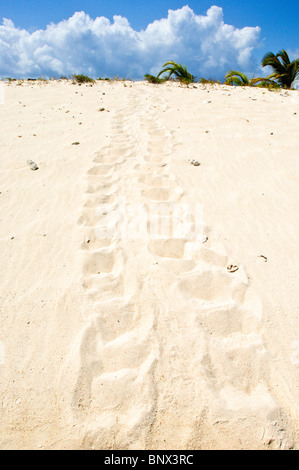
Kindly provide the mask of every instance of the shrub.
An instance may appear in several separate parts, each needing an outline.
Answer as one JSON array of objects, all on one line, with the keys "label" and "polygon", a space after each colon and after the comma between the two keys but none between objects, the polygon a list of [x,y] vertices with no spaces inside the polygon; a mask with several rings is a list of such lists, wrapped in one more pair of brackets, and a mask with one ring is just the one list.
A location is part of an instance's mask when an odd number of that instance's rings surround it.
[{"label": "shrub", "polygon": [[95,81],[95,80],[85,75],[79,74],[75,75],[72,76],[72,77],[74,81],[81,84],[84,83],[94,83]]},{"label": "shrub", "polygon": [[219,80],[217,81],[213,79],[209,79],[201,78],[199,81],[200,84],[210,84],[212,85],[217,84],[221,84],[221,82]]},{"label": "shrub", "polygon": [[145,74],[147,75],[144,75],[145,81],[146,79],[149,83],[158,84],[163,83],[165,80],[149,74]]}]

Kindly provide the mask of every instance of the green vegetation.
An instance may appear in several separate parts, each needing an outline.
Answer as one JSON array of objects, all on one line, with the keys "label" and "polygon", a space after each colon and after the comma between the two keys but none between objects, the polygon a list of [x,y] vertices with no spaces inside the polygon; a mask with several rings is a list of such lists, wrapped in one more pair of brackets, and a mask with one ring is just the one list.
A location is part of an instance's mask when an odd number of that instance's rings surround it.
[{"label": "green vegetation", "polygon": [[274,81],[268,78],[258,77],[260,78],[253,78],[249,79],[245,74],[238,71],[229,71],[225,76],[225,84],[227,85],[246,86],[254,86],[270,88],[276,88],[280,86]]},{"label": "green vegetation", "polygon": [[114,76],[108,79],[111,81],[121,81],[123,82],[127,80],[126,78],[122,77],[119,76],[119,75],[115,75],[117,76]]},{"label": "green vegetation", "polygon": [[116,75],[116,76],[104,78],[100,77],[98,79],[99,81],[103,80],[111,82],[117,81],[121,81],[123,82],[128,81],[132,81],[132,79],[123,77],[121,77],[118,75]]},{"label": "green vegetation", "polygon": [[187,70],[186,66],[175,63],[177,62],[172,61],[168,61],[163,65],[163,69],[161,70],[157,76],[158,79],[162,74],[168,72],[168,76],[167,76],[166,80],[169,80],[172,75],[174,75],[175,79],[181,83],[185,84],[194,83],[195,81],[195,77],[191,74]]},{"label": "green vegetation", "polygon": [[76,82],[80,84],[85,83],[94,83],[95,81],[95,80],[85,75],[80,74],[78,75],[73,75],[71,78]]},{"label": "green vegetation", "polygon": [[255,86],[262,88],[266,88],[270,90],[276,89],[276,90],[281,88],[281,86],[279,84],[272,80],[264,78],[259,79],[260,83],[256,82]]},{"label": "green vegetation", "polygon": [[211,85],[220,84],[222,83],[218,80],[219,81],[209,78],[211,79],[200,78],[198,82],[198,83],[202,84],[206,85],[204,84]]},{"label": "green vegetation", "polygon": [[155,76],[149,74],[145,74],[147,75],[144,75],[144,78],[150,83],[159,84],[164,82],[166,80],[162,78],[159,78]]},{"label": "green vegetation", "polygon": [[228,85],[246,86],[250,85],[250,81],[246,75],[238,71],[230,70],[225,76],[225,84]]},{"label": "green vegetation", "polygon": [[[286,89],[290,89],[294,81],[299,78],[299,58],[291,62],[286,51],[283,49],[276,54],[269,52],[262,58],[261,67],[271,67],[273,71],[271,75],[264,77],[250,78],[242,72],[235,70],[231,70],[225,74],[224,84],[234,86],[251,86],[265,88],[269,90]],[[163,67],[157,76],[149,74],[144,74],[144,79],[150,83],[155,84],[161,84],[167,81],[175,81],[187,85],[196,82],[203,85],[209,85],[222,84],[219,80],[201,78],[197,80],[195,76],[190,73],[185,65],[182,65],[170,60],[164,63]],[[75,74],[68,77],[61,76],[59,80],[73,80],[73,83],[81,84],[86,83],[95,83],[94,79],[82,74]],[[118,76],[107,78],[98,77],[97,81],[108,81],[108,82],[133,80],[131,79],[121,78]],[[27,81],[38,81],[47,82],[47,79],[40,77],[38,79],[28,78]],[[13,78],[9,78],[1,79],[10,83],[17,80]],[[22,84],[24,80],[18,80],[18,85]],[[51,79],[55,80],[55,76]]]},{"label": "green vegetation", "polygon": [[[243,72],[233,70],[229,71],[225,76],[224,84],[234,86],[253,86],[263,88],[271,89],[285,88],[290,89],[295,79],[299,77],[299,58],[291,62],[285,50],[281,50],[276,56],[271,52],[265,55],[262,61],[262,67],[271,66],[275,72],[267,77],[248,78]],[[196,77],[189,72],[185,66],[172,61],[167,61],[163,66],[162,70],[156,76],[149,74],[144,74],[144,79],[150,83],[157,84],[173,79],[187,85],[196,81]],[[204,85],[208,85],[221,84],[221,82],[211,79],[200,78],[197,82]],[[160,77],[164,74],[167,74],[163,77]]]},{"label": "green vegetation", "polygon": [[269,52],[263,57],[262,62],[262,67],[270,66],[273,70],[273,73],[266,78],[270,79],[277,80],[278,84],[283,88],[290,89],[294,81],[299,75],[299,58],[291,62],[287,53],[284,49],[283,49],[276,54]]},{"label": "green vegetation", "polygon": [[299,75],[299,58],[291,62],[287,53],[285,50],[282,50],[275,55],[271,51],[265,55],[262,60],[262,67],[270,66],[273,70],[275,72],[265,78],[266,77],[253,78],[249,79],[245,74],[238,71],[233,70],[227,73],[225,77],[225,85],[252,86],[264,87],[270,89],[277,89],[281,87],[286,89],[290,89],[294,81]]},{"label": "green vegetation", "polygon": [[[271,52],[267,53],[263,58],[261,63],[262,67],[270,66],[273,70],[272,74],[266,77],[249,78],[242,72],[234,70],[229,71],[225,76],[224,85],[241,86],[253,86],[270,89],[274,89],[283,88],[290,89],[293,83],[299,76],[299,58],[291,62],[286,51],[283,49],[275,55]],[[170,80],[172,76],[177,81],[184,84],[188,84],[196,82],[196,77],[191,74],[184,65],[181,65],[173,61],[167,61],[157,76],[147,74],[143,77],[149,82],[155,84]],[[211,79],[200,78],[197,83],[204,84],[221,84],[221,82]],[[162,74],[167,74],[164,78],[160,78]]]},{"label": "green vegetation", "polygon": [[38,76],[37,82],[42,82],[43,84],[47,84],[49,83],[49,79],[43,78],[45,77],[40,76],[39,78]]}]

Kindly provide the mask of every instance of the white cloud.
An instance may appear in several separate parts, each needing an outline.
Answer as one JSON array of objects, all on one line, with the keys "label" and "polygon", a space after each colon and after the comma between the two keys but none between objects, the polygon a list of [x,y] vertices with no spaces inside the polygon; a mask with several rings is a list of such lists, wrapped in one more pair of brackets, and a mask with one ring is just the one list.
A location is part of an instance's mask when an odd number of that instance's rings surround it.
[{"label": "white cloud", "polygon": [[295,60],[299,58],[299,49],[295,49],[297,50],[287,50],[287,52],[291,61]]},{"label": "white cloud", "polygon": [[205,15],[196,15],[190,7],[186,6],[177,10],[169,10],[168,16],[149,24],[145,30],[135,31],[130,25],[127,19],[120,16],[113,16],[113,22],[102,16],[93,20],[85,12],[78,12],[68,19],[56,24],[51,23],[45,30],[38,30],[32,33],[15,27],[11,20],[5,18],[0,26],[0,76],[23,77],[52,76],[69,75],[75,73],[83,73],[94,77],[119,75],[128,78],[143,78],[145,73],[157,74],[167,60],[173,60],[187,66],[188,70],[196,76],[220,78],[230,69],[252,70],[254,61],[253,54],[254,48],[259,45],[260,27],[246,27],[239,29],[224,23],[222,7],[212,6]]}]

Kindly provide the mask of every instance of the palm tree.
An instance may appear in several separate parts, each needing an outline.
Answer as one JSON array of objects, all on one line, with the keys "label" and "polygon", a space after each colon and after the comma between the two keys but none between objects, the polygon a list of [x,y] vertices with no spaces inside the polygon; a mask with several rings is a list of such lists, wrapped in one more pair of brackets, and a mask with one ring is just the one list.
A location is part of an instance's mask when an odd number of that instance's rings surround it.
[{"label": "palm tree", "polygon": [[268,77],[269,78],[256,77],[258,78],[249,78],[243,73],[238,71],[234,71],[232,70],[225,75],[225,80],[226,78],[225,84],[229,85],[246,86],[263,86],[274,87],[278,85],[272,80]]},{"label": "palm tree", "polygon": [[169,73],[166,79],[169,79],[173,74],[176,78],[176,79],[182,83],[192,83],[195,81],[195,77],[191,74],[187,70],[186,66],[178,64],[173,61],[168,61],[162,66],[164,67],[159,73],[157,76],[158,77],[164,73],[169,72]]},{"label": "palm tree", "polygon": [[287,53],[284,49],[283,49],[276,54],[269,52],[263,57],[262,62],[262,67],[268,66],[272,67],[274,73],[268,76],[269,79],[273,79],[277,81],[281,86],[285,88],[290,89],[294,81],[299,75],[299,58],[291,62]]}]

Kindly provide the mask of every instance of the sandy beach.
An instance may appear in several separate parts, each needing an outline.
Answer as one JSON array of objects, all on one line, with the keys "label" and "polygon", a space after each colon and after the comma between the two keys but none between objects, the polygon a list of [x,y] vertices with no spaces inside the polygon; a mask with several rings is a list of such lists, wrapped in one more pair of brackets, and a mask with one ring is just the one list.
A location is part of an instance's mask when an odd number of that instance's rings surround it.
[{"label": "sandy beach", "polygon": [[3,83],[5,100],[0,106],[1,125],[0,192],[1,209],[0,294],[0,449],[237,449],[299,449],[299,336],[298,241],[299,173],[298,160],[299,92],[258,88],[194,84],[185,87],[173,82],[155,85],[141,81],[98,81],[94,84],[73,84],[71,80]]}]

